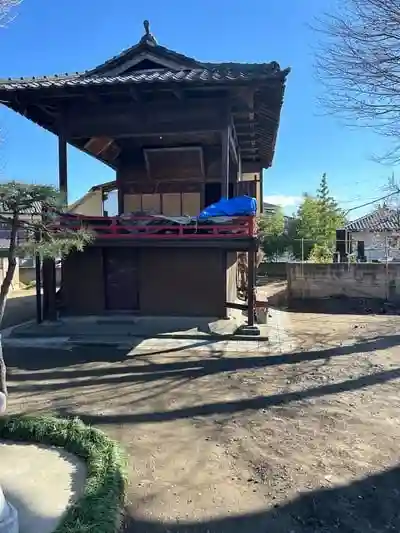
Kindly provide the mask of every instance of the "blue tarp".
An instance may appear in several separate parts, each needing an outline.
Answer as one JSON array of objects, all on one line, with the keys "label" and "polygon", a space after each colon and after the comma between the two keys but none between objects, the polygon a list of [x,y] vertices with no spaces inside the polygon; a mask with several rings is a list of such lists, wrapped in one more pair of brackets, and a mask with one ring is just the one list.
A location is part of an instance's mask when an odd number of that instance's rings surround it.
[{"label": "blue tarp", "polygon": [[199,219],[204,219],[212,217],[229,216],[248,216],[255,215],[257,211],[257,203],[256,199],[248,196],[242,196],[229,199],[223,199],[205,208],[199,215]]}]

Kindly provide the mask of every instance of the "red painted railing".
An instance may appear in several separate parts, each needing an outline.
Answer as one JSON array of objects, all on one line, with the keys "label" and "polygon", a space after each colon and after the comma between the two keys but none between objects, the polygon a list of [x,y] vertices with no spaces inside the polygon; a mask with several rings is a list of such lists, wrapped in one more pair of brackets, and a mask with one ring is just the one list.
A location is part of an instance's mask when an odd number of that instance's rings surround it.
[{"label": "red painted railing", "polygon": [[226,216],[224,223],[217,223],[217,219],[207,219],[207,221],[194,221],[189,224],[177,222],[167,218],[152,216],[100,217],[77,215],[63,215],[60,221],[61,225],[70,229],[78,229],[84,226],[94,232],[98,238],[105,239],[216,239],[230,239],[256,237],[256,222],[254,216],[244,216],[232,217],[228,220]]}]

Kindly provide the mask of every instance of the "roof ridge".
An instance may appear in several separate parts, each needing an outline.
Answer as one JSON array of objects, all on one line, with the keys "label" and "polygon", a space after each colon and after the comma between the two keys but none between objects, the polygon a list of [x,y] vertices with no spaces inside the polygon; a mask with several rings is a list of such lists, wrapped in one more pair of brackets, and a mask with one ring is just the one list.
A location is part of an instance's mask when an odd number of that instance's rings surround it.
[{"label": "roof ridge", "polygon": [[145,42],[139,41],[140,42],[127,48],[126,48],[119,53],[113,56],[102,63],[93,68],[88,70],[89,74],[95,73],[100,70],[106,68],[110,66],[114,63],[123,59],[130,54],[136,52],[140,53],[142,51],[144,52],[165,54],[172,56],[178,61],[185,61],[200,64],[202,63],[195,59],[158,44],[149,44],[146,40]]},{"label": "roof ridge", "polygon": [[278,77],[284,82],[288,69],[286,71],[276,70],[275,68],[267,69],[268,64],[261,64],[256,68],[247,68],[246,64],[242,64],[242,68],[232,69],[221,67],[219,69],[217,63],[214,68],[208,68],[205,66],[201,66],[194,68],[183,68],[179,70],[168,68],[150,70],[145,69],[117,75],[109,74],[98,74],[88,75],[88,73],[60,74],[56,74],[51,76],[24,78],[18,78],[0,79],[0,89],[11,90],[18,90],[26,88],[34,89],[43,86],[58,86],[69,85],[74,86],[105,83],[110,84],[121,82],[153,82],[174,81],[178,82],[185,81],[192,81],[196,80],[204,82],[211,81],[217,82],[232,81],[237,81],[264,80],[266,76],[271,78]]},{"label": "roof ridge", "polygon": [[[171,67],[164,67],[160,66],[159,68],[147,69],[139,69],[129,73],[123,73],[116,75],[100,74],[92,74],[92,71],[82,71],[59,73],[44,75],[8,77],[0,78],[0,84],[11,82],[26,81],[42,81],[56,79],[64,80],[69,79],[83,78],[84,79],[116,77],[122,78],[131,76],[138,73],[164,71],[172,71]],[[229,70],[233,67],[238,70],[243,69],[250,71],[253,67],[255,71],[264,67],[272,67],[274,71],[277,64],[276,71],[283,73],[289,72],[290,68],[281,70],[279,64],[274,61],[267,63],[209,63],[204,63],[194,67],[184,67],[173,72],[191,71],[195,72],[206,71],[224,71]]]}]

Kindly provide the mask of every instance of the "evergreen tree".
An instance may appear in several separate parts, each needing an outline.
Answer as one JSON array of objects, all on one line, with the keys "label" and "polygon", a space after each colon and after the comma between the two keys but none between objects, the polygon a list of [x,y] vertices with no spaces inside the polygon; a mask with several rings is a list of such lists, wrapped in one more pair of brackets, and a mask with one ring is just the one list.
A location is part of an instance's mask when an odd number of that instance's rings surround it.
[{"label": "evergreen tree", "polygon": [[265,214],[260,217],[258,223],[259,233],[262,249],[266,258],[270,261],[275,261],[287,251],[289,244],[288,237],[285,231],[285,222],[283,210],[279,207],[273,214]]},{"label": "evergreen tree", "polygon": [[[7,299],[17,264],[17,258],[24,255],[33,256],[38,255],[42,258],[58,258],[64,256],[73,250],[82,251],[85,245],[92,241],[92,234],[83,228],[74,232],[57,223],[63,207],[63,198],[57,190],[50,186],[25,184],[14,182],[0,184],[0,202],[1,210],[0,221],[3,227],[7,227],[9,231],[8,265],[6,274],[0,288],[0,329],[4,315]],[[6,367],[3,355],[0,335],[0,392],[7,396],[6,373]],[[31,218],[27,221],[26,213],[32,214]],[[42,212],[47,213],[45,217],[42,217]]]},{"label": "evergreen tree", "polygon": [[[315,197],[305,194],[303,198],[303,201],[298,210],[292,233],[295,240],[293,244],[293,252],[296,257],[307,259],[310,255],[314,246],[327,250],[332,249],[336,238],[336,229],[340,228],[344,224],[345,220],[344,214],[334,199],[330,194],[326,174],[324,173]],[[313,254],[317,257],[321,254]]]}]

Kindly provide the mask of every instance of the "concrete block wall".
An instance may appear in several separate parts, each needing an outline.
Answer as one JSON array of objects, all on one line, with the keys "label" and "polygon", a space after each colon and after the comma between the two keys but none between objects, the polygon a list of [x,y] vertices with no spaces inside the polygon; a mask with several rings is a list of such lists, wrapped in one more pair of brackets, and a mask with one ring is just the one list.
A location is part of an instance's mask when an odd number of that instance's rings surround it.
[{"label": "concrete block wall", "polygon": [[261,262],[258,268],[257,274],[260,276],[267,276],[271,279],[286,279],[287,275],[287,262]]},{"label": "concrete block wall", "polygon": [[[19,270],[19,281],[24,284],[28,285],[32,282],[36,281],[36,271],[34,267],[20,267]],[[57,285],[59,285],[61,281],[61,268],[56,268],[56,281]]]},{"label": "concrete block wall", "polygon": [[[18,258],[17,260],[17,266],[16,266],[11,286],[11,290],[15,290],[19,289],[20,285],[19,264]],[[8,266],[8,259],[4,257],[0,259],[0,285],[2,284],[7,272]]]},{"label": "concrete block wall", "polygon": [[289,299],[313,299],[342,296],[353,298],[372,298],[393,301],[400,301],[400,263],[389,264],[365,263],[352,264],[338,263],[329,264],[287,263],[288,295]]}]

